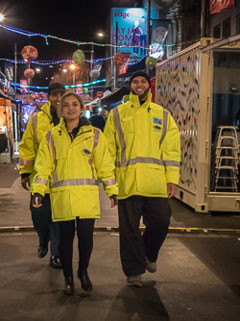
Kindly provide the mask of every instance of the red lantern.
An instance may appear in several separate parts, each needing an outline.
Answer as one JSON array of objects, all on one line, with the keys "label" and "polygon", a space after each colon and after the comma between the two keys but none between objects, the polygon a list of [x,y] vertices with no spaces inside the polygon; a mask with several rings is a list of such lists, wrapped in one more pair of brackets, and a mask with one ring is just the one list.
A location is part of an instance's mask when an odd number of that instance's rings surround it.
[{"label": "red lantern", "polygon": [[123,65],[124,61],[124,55],[121,53],[116,53],[114,56],[113,61],[114,59],[114,63],[116,66],[120,66]]},{"label": "red lantern", "polygon": [[103,92],[101,91],[97,91],[96,93],[96,97],[101,98],[103,97]]},{"label": "red lantern", "polygon": [[29,68],[24,71],[24,76],[28,79],[32,79],[35,75],[35,71],[32,69]]},{"label": "red lantern", "polygon": [[35,47],[28,45],[30,46],[26,46],[22,49],[21,54],[24,60],[25,59],[29,61],[35,60],[38,56],[38,51]]}]

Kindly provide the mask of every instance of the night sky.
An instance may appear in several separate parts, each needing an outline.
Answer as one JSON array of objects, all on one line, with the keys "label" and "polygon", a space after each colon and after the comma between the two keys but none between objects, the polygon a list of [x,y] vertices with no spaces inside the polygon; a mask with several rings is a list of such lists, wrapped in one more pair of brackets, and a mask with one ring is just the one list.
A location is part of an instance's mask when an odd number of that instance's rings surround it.
[{"label": "night sky", "polygon": [[[40,33],[52,35],[68,39],[79,41],[110,42],[108,39],[100,40],[96,38],[97,31],[106,31],[107,25],[106,21],[111,8],[113,1],[92,1],[88,0],[72,1],[66,1],[62,3],[59,1],[26,1],[24,0],[12,1],[0,0],[0,11],[4,13],[6,17],[4,24],[17,28]],[[13,58],[14,44],[17,41],[20,52],[24,45],[30,44],[36,46],[39,51],[39,55],[38,60],[57,59],[71,59],[72,54],[78,47],[54,40],[49,39],[49,46],[46,46],[44,39],[37,37],[30,38],[12,33],[1,28],[0,31],[0,57]],[[96,48],[95,55],[105,54],[102,50]]]}]

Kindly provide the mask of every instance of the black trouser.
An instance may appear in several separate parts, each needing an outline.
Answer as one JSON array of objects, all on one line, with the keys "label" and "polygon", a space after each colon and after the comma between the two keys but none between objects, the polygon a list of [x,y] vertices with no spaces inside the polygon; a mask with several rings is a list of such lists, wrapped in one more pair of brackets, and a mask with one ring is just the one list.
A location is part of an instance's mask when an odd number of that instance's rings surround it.
[{"label": "black trouser", "polygon": [[[88,267],[91,254],[93,246],[93,231],[94,227],[95,219],[82,219],[76,218],[77,230],[78,239],[79,261],[79,267],[78,265],[79,270],[86,269]],[[63,268],[63,272],[65,277],[71,276],[73,273],[72,263],[73,255],[73,244],[75,233],[75,219],[70,221],[65,221],[59,222],[60,230],[60,257]]]},{"label": "black trouser", "polygon": [[39,239],[39,244],[43,249],[47,249],[49,241],[50,239],[50,248],[51,256],[59,256],[59,227],[58,222],[52,222],[51,213],[50,195],[46,193],[42,200],[42,206],[38,208],[34,208],[32,205],[32,197],[31,195],[30,207],[33,223],[35,229],[38,235]]},{"label": "black trouser", "polygon": [[[121,261],[124,273],[128,276],[143,274],[146,268],[146,257],[152,262],[157,261],[158,253],[167,235],[170,222],[171,212],[167,198],[161,198],[137,196],[132,196],[123,200],[119,200],[118,207],[119,220],[120,238],[120,251]],[[145,224],[146,228],[142,236],[139,229],[140,220],[143,215],[143,223]]]}]

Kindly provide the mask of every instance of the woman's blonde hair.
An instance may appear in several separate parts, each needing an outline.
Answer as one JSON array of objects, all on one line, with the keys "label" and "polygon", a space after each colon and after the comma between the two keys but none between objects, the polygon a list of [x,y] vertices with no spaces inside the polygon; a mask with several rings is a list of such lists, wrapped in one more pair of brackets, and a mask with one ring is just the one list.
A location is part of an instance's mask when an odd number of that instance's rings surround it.
[{"label": "woman's blonde hair", "polygon": [[60,107],[58,111],[57,109],[57,113],[60,119],[62,116],[63,102],[66,97],[73,96],[79,101],[80,105],[82,111],[84,111],[85,108],[84,107],[83,101],[82,101],[81,97],[74,92],[70,91],[67,91],[66,93],[62,95],[61,100]]}]

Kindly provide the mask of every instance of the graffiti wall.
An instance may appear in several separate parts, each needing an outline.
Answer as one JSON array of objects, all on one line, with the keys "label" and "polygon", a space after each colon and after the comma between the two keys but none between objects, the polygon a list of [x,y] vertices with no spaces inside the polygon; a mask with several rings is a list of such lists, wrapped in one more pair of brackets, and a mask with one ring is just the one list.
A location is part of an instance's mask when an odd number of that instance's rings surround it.
[{"label": "graffiti wall", "polygon": [[200,112],[199,95],[199,84],[200,80],[199,69],[199,57],[195,50],[187,53],[174,59],[168,61],[164,64],[157,67],[156,79],[157,78],[156,102],[170,111],[174,118],[181,132],[181,143],[182,153],[181,172],[180,185],[193,192],[196,192],[197,167],[198,161],[198,121]]}]

